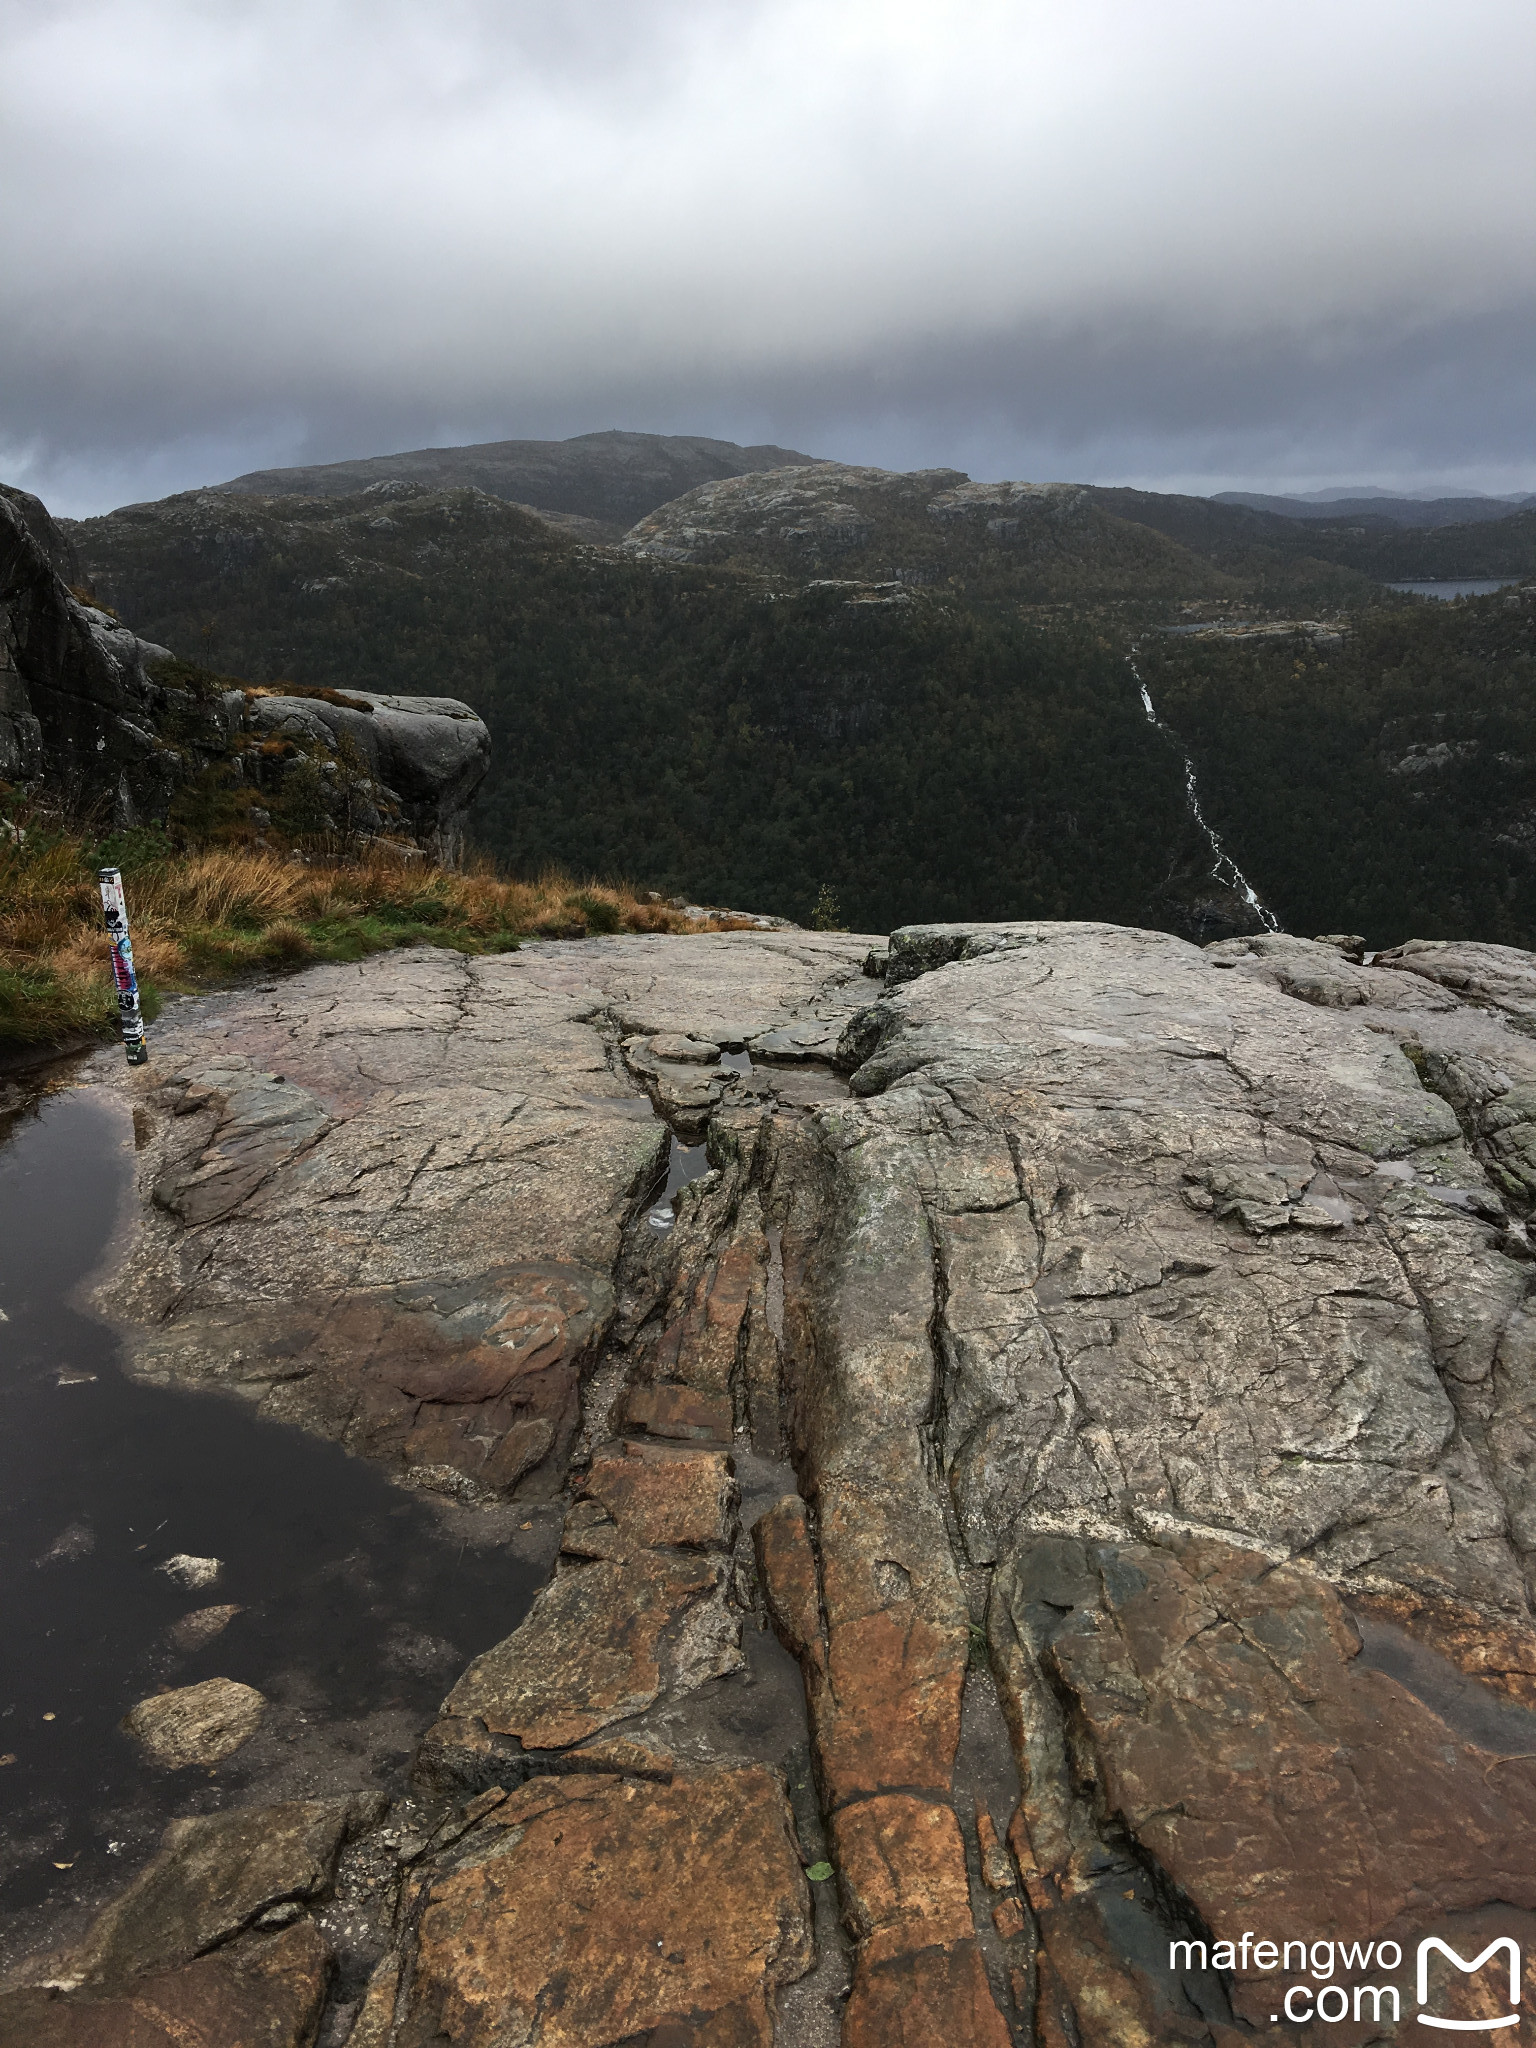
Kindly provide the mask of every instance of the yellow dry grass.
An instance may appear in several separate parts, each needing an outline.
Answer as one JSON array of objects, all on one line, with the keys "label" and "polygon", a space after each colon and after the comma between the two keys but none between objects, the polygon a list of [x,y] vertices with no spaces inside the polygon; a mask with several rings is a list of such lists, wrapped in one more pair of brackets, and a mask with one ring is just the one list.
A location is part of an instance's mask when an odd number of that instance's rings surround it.
[{"label": "yellow dry grass", "polygon": [[[354,958],[390,945],[433,941],[465,950],[504,950],[523,936],[574,937],[613,932],[691,932],[741,928],[730,917],[694,921],[627,886],[579,880],[552,868],[533,881],[508,879],[483,860],[460,870],[440,870],[390,847],[376,846],[355,859],[303,861],[266,848],[226,847],[162,853],[124,867],[136,967],[142,983],[183,986],[228,977],[244,968],[298,966],[319,958]],[[81,835],[33,824],[21,840],[0,835],[0,1040],[38,1042],[97,1026],[111,1014],[109,955],[95,873],[96,847]]]}]

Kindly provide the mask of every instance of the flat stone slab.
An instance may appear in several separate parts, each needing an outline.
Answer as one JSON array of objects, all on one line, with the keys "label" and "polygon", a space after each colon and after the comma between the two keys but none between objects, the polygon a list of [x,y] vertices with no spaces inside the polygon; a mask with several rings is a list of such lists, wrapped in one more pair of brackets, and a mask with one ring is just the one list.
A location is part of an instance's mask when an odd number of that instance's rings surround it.
[{"label": "flat stone slab", "polygon": [[[614,1277],[627,1226],[665,1168],[668,1134],[616,1050],[623,1038],[680,1044],[689,1063],[721,1042],[709,1022],[725,1016],[739,1037],[791,1024],[805,1006],[851,1015],[868,991],[858,967],[868,943],[846,935],[752,932],[709,937],[632,936],[543,945],[487,959],[422,948],[309,972],[263,989],[180,1005],[156,1027],[152,1066],[128,1082],[140,1121],[138,1226],[100,1301],[125,1330],[129,1369],[151,1378],[235,1386],[263,1409],[404,1468],[420,1482],[481,1496],[557,1491],[579,1422],[579,1390],[614,1314]],[[704,1115],[731,1082],[686,1063],[669,1070]]]},{"label": "flat stone slab", "polygon": [[804,1973],[811,1961],[810,1901],[782,1788],[771,1772],[751,1767],[679,1777],[666,1787],[604,1778],[542,1778],[509,1795],[484,1821],[461,1868],[434,1883],[422,1914],[416,1969],[397,2048],[427,2048],[444,2040],[470,2048],[523,2039],[551,2048],[589,2048],[633,2040],[700,2039],[745,2048],[772,2048],[771,1992]]}]

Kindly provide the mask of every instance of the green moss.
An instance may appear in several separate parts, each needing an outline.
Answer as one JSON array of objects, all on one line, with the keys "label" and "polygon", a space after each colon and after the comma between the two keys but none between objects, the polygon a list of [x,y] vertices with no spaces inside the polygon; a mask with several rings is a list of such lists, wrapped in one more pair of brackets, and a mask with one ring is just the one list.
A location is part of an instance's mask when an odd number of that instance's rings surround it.
[{"label": "green moss", "polygon": [[256,837],[250,813],[256,802],[256,793],[230,760],[211,764],[175,794],[167,814],[168,831],[180,842],[198,845],[224,845],[246,843]]}]

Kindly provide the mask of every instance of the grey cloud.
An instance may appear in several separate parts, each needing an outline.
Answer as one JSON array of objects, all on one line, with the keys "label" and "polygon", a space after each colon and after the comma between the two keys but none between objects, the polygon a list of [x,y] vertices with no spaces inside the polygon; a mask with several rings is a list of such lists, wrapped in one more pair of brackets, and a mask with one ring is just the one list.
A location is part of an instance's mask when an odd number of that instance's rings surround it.
[{"label": "grey cloud", "polygon": [[1206,485],[1377,477],[1515,488],[1536,482],[1536,395],[1528,342],[1536,279],[1531,220],[1536,17],[1520,0],[1471,0],[1448,19],[1430,0],[1299,0],[1270,19],[1209,0],[1086,0],[1069,10],[969,0],[938,10],[897,0],[523,0],[236,1],[213,11],[190,0],[0,0],[0,115],[14,139],[0,255],[0,470],[76,512],[275,464],[441,442],[627,426],[777,440],[863,460]]}]

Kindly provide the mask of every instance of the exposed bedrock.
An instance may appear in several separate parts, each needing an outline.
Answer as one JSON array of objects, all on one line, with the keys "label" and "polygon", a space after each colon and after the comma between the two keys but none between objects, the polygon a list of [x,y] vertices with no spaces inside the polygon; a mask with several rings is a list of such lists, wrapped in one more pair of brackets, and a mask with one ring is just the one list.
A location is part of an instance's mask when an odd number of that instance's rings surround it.
[{"label": "exposed bedrock", "polygon": [[[886,958],[842,934],[600,939],[485,961],[411,952],[184,1009],[137,1080],[142,1204],[106,1303],[139,1373],[218,1384],[464,1498],[558,1501],[564,1530],[554,1575],[520,1627],[461,1674],[415,1756],[415,1791],[436,1827],[403,1849],[391,1932],[347,2036],[357,2048],[994,2043],[1064,2048],[1296,2039],[1262,1943],[1398,1944],[1404,1968],[1331,1963],[1335,1985],[1394,1984],[1402,2017],[1328,2028],[1329,2039],[1404,2041],[1415,2031],[1414,1944],[1433,1932],[1473,1955],[1498,1934],[1536,1939],[1536,1627],[1532,1613],[1536,1407],[1524,1101],[1536,1084],[1536,960],[1501,948],[1407,946],[1367,964],[1347,944],[1262,935],[1212,948],[1102,925],[1021,924],[898,931]],[[53,2024],[104,1988],[63,1968],[19,1996]],[[227,1952],[231,2013],[269,1962],[254,1921]],[[671,1130],[708,1153],[658,1221]],[[1479,2018],[1498,1986],[1451,1970],[1438,2011]]]}]

